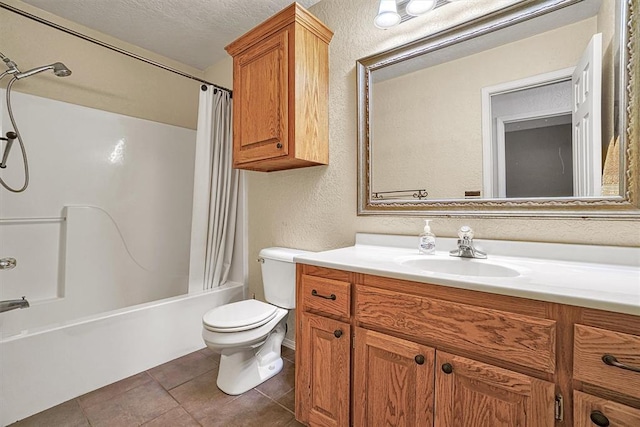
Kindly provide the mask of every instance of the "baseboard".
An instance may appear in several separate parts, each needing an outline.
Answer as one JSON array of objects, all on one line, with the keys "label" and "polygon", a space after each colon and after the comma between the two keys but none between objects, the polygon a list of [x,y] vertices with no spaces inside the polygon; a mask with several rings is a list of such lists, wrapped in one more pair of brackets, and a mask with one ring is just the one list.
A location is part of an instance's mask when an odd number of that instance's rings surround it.
[{"label": "baseboard", "polygon": [[295,351],[295,341],[291,340],[292,339],[285,338],[282,345]]}]

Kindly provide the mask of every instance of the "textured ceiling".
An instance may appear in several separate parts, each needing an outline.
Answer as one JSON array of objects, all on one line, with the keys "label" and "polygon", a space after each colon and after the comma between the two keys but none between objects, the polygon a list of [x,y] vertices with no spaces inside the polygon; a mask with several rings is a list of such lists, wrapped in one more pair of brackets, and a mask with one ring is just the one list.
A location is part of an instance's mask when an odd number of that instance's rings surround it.
[{"label": "textured ceiling", "polygon": [[[290,4],[294,0],[22,0],[27,3],[67,19],[202,70],[222,59],[227,55],[224,49],[226,45],[258,24]],[[321,0],[296,0],[306,8]]]}]

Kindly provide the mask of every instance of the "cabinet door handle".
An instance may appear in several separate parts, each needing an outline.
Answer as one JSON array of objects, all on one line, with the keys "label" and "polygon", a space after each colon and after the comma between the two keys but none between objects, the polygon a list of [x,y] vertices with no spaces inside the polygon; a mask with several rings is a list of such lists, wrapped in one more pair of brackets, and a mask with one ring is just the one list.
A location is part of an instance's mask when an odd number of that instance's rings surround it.
[{"label": "cabinet door handle", "polygon": [[284,146],[280,143],[277,143],[276,147],[279,149],[280,149]]},{"label": "cabinet door handle", "polygon": [[417,364],[419,365],[423,365],[425,361],[425,357],[422,355],[416,355],[414,359]]},{"label": "cabinet door handle", "polygon": [[603,355],[602,360],[605,364],[619,368],[631,371],[640,373],[640,368],[623,364],[623,363],[619,362],[615,356],[607,354]]},{"label": "cabinet door handle", "polygon": [[447,363],[446,363],[442,365],[442,371],[446,374],[451,374],[453,371],[453,367],[451,364]]},{"label": "cabinet door handle", "polygon": [[336,338],[340,338],[343,334],[343,333],[340,329],[334,331],[334,335]]},{"label": "cabinet door handle", "polygon": [[331,294],[328,296],[322,295],[318,293],[314,288],[311,293],[312,295],[318,297],[331,300],[336,300],[336,296],[335,294]]},{"label": "cabinet door handle", "polygon": [[591,412],[590,417],[591,421],[596,425],[600,427],[606,427],[610,425],[610,422],[608,418],[601,412],[596,410],[596,411]]}]

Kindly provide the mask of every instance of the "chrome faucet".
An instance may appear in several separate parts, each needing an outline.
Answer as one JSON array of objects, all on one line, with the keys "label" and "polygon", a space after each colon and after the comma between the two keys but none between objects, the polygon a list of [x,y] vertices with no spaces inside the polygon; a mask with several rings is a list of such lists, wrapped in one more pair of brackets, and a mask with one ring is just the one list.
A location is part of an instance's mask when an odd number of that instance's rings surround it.
[{"label": "chrome faucet", "polygon": [[467,258],[487,259],[487,254],[479,250],[474,248],[473,240],[474,234],[472,229],[468,226],[463,226],[459,229],[458,234],[459,238],[457,242],[458,248],[455,250],[450,251],[450,256],[453,256]]},{"label": "chrome faucet", "polygon": [[0,301],[0,313],[20,308],[20,309],[24,308],[28,308],[30,305],[23,295],[22,299],[8,300],[4,301]]}]

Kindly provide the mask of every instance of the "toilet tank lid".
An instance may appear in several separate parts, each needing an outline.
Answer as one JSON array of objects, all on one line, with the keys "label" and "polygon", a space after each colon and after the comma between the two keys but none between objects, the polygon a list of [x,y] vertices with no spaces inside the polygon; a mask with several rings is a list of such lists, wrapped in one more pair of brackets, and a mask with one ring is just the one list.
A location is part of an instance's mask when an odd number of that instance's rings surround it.
[{"label": "toilet tank lid", "polygon": [[265,248],[260,251],[259,257],[274,260],[288,262],[293,262],[293,258],[298,255],[309,253],[309,251],[300,250],[296,249],[279,247],[272,247],[268,248]]}]

